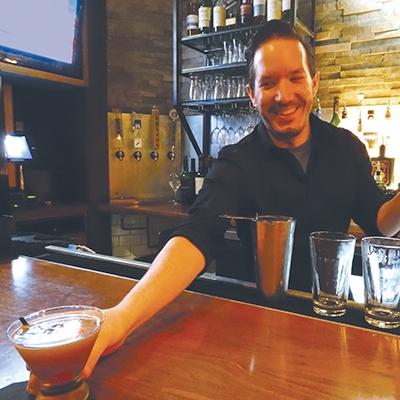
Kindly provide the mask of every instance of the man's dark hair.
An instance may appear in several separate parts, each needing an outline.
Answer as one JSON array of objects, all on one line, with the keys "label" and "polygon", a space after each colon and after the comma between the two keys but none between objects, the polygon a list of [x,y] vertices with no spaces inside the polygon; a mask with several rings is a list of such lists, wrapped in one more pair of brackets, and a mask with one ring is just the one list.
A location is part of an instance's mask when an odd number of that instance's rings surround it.
[{"label": "man's dark hair", "polygon": [[271,20],[261,27],[261,29],[253,36],[246,54],[247,64],[248,82],[253,90],[255,77],[254,74],[254,55],[258,48],[263,44],[273,39],[293,39],[298,41],[302,44],[306,51],[308,65],[312,78],[315,74],[315,65],[314,52],[311,46],[295,27],[291,24],[280,20]]}]

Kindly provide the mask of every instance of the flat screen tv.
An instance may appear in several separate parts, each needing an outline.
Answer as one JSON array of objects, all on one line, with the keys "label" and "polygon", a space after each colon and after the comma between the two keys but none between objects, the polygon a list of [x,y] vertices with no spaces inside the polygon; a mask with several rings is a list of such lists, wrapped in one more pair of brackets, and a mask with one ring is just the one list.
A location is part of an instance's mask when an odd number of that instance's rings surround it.
[{"label": "flat screen tv", "polygon": [[0,62],[7,63],[76,78],[82,78],[82,54],[83,0],[0,0]]}]

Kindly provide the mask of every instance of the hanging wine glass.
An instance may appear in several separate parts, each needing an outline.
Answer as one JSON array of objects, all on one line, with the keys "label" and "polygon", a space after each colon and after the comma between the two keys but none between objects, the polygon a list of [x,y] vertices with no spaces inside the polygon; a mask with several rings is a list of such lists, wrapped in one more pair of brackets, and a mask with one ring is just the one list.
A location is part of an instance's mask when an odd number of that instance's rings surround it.
[{"label": "hanging wine glass", "polygon": [[235,141],[236,143],[242,139],[245,135],[245,131],[243,127],[243,112],[239,113],[239,125],[236,130],[235,133]]},{"label": "hanging wine glass", "polygon": [[210,135],[211,139],[211,145],[210,152],[212,156],[216,158],[220,149],[220,146],[218,141],[219,137],[219,130],[220,130],[218,122],[218,116],[216,116],[215,119],[215,123],[216,125],[213,130],[212,130]]},{"label": "hanging wine glass", "polygon": [[225,120],[225,116],[223,116],[221,117],[223,125],[221,128],[220,128],[218,136],[218,143],[220,147],[220,148],[228,144],[228,129],[226,128],[224,118]]}]

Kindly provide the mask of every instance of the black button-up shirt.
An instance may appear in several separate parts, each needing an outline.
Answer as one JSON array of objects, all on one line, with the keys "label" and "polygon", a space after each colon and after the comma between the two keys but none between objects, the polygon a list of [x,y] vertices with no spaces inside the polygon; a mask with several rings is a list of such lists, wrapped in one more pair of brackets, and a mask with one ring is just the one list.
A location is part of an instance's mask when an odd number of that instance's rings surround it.
[{"label": "black button-up shirt", "polygon": [[[295,156],[285,149],[279,148],[274,145],[262,123],[258,124],[254,132],[246,137],[237,144],[224,147],[208,173],[203,187],[190,211],[190,215],[175,232],[173,236],[183,236],[190,240],[204,255],[208,263],[215,257],[216,251],[230,222],[219,217],[220,214],[227,214],[253,216],[271,214],[293,216],[296,220],[296,227],[289,288],[311,291],[311,272],[309,250],[309,234],[314,231],[325,230],[347,232],[352,218],[367,235],[381,235],[377,227],[377,214],[385,199],[381,191],[377,186],[371,174],[371,163],[364,144],[353,134],[346,130],[334,127],[311,114],[311,150],[306,174]],[[249,245],[249,236],[244,232],[238,235]]]}]

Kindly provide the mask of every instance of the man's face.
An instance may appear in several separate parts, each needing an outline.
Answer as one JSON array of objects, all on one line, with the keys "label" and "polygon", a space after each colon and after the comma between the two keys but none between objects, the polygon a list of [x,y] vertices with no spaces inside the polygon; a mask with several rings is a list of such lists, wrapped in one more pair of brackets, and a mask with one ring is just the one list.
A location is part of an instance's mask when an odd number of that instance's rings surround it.
[{"label": "man's face", "polygon": [[254,106],[259,109],[263,123],[275,144],[279,147],[297,147],[305,142],[308,138],[310,130],[309,123],[309,114],[311,110],[314,97],[318,91],[319,73],[312,77],[309,70],[306,52],[301,43],[294,39],[272,39],[259,47],[254,56],[254,91],[248,85],[247,89]]}]

